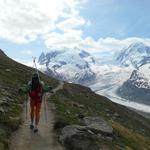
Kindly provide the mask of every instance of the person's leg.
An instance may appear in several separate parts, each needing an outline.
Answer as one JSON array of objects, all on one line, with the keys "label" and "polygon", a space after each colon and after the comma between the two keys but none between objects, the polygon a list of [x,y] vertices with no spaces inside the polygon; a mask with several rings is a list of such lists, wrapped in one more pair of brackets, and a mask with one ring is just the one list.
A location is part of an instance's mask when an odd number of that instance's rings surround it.
[{"label": "person's leg", "polygon": [[41,106],[41,102],[37,102],[36,105],[36,111],[35,124],[35,132],[39,131],[38,130],[37,127],[39,123],[40,117],[40,112]]},{"label": "person's leg", "polygon": [[34,128],[33,121],[34,123],[35,110],[35,105],[33,100],[31,100],[30,103],[30,109],[31,109],[30,113],[30,117],[31,121],[30,128],[33,129]]}]

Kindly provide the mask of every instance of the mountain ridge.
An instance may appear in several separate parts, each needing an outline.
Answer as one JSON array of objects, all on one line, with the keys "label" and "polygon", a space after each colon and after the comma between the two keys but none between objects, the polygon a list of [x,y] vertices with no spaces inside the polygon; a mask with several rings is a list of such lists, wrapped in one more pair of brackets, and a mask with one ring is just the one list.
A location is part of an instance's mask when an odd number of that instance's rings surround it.
[{"label": "mountain ridge", "polygon": [[128,66],[137,68],[142,65],[147,63],[150,62],[150,47],[141,42],[135,42],[137,43],[133,43],[126,48],[122,49],[120,53],[118,55],[116,59],[116,60],[118,63],[119,64],[124,65],[122,66],[127,66],[128,68]]}]

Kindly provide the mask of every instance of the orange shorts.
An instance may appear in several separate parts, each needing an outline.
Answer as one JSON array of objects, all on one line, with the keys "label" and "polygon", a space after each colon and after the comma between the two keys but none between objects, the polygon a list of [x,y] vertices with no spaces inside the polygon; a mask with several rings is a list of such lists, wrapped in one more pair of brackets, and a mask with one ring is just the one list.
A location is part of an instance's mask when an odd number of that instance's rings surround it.
[{"label": "orange shorts", "polygon": [[[38,100],[30,100],[31,113],[34,113],[36,112],[36,114],[39,114],[40,112],[42,102]],[[33,115],[34,115],[35,114],[33,114]]]}]

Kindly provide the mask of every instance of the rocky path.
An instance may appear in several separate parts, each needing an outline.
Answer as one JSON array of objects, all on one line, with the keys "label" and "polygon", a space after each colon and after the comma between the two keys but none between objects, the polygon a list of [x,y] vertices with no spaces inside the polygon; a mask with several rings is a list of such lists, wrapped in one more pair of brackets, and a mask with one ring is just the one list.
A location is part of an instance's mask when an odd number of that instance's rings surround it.
[{"label": "rocky path", "polygon": [[[52,106],[51,104],[47,104],[47,106],[46,110],[48,115],[47,114],[47,119],[45,119],[44,107],[44,103],[42,104],[41,113],[41,119],[39,125],[39,132],[37,133],[33,133],[33,131],[29,129],[30,121],[29,113],[27,118],[26,120],[25,113],[25,109],[22,118],[23,116],[23,123],[19,129],[13,134],[11,139],[10,150],[63,150],[63,149],[59,143],[57,143],[57,141],[53,132],[54,119],[54,115],[52,111]],[[53,90],[54,93],[60,89],[64,88],[63,87],[63,82],[59,82],[61,83]],[[44,97],[47,99],[47,97],[51,96],[51,94],[49,94]],[[28,107],[29,109],[29,105],[28,103]]]}]

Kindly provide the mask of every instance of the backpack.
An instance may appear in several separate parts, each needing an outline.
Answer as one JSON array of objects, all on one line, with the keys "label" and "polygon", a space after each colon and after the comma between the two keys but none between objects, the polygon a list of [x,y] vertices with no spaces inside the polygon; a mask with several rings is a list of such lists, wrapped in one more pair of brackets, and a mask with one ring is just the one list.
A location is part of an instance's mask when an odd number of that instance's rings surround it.
[{"label": "backpack", "polygon": [[41,101],[42,100],[43,92],[43,86],[44,84],[41,80],[39,85],[36,89],[32,90],[32,83],[30,80],[28,84],[30,88],[29,93],[29,95],[32,100],[37,100]]}]

